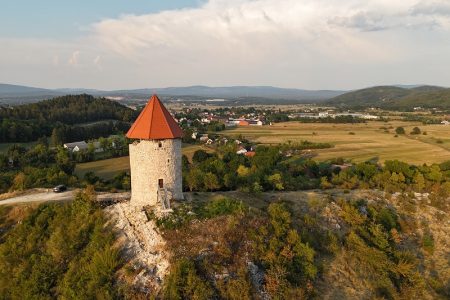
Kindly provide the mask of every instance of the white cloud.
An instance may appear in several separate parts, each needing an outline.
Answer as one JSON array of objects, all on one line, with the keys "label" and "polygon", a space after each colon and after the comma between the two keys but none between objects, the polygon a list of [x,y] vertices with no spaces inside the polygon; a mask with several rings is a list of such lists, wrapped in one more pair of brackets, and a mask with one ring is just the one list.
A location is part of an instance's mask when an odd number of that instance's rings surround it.
[{"label": "white cloud", "polygon": [[413,6],[412,10],[413,14],[420,15],[442,16],[446,17],[450,17],[450,3],[446,0],[442,0],[440,1],[422,1]]},{"label": "white cloud", "polygon": [[101,61],[101,57],[102,56],[98,55],[94,58],[93,63],[98,69],[98,70],[102,70]]},{"label": "white cloud", "polygon": [[[450,58],[447,54],[450,49],[450,22],[448,0],[434,1],[406,0],[397,1],[383,0],[211,0],[199,8],[164,11],[159,13],[142,15],[125,15],[115,19],[108,19],[92,25],[89,35],[77,40],[49,43],[59,57],[70,57],[68,64],[78,66],[72,75],[77,77],[77,85],[102,88],[144,87],[201,84],[217,85],[240,84],[264,84],[308,88],[352,88],[381,83],[429,83],[450,85],[450,73],[442,66],[450,64]],[[58,83],[67,86],[74,83],[60,83],[66,77],[58,77]],[[114,78],[103,78],[107,73],[115,73]],[[92,72],[102,69],[106,72]]]},{"label": "white cloud", "polygon": [[68,61],[68,64],[72,66],[77,67],[79,64],[79,60],[80,52],[81,51],[77,50],[73,52],[70,57]]}]

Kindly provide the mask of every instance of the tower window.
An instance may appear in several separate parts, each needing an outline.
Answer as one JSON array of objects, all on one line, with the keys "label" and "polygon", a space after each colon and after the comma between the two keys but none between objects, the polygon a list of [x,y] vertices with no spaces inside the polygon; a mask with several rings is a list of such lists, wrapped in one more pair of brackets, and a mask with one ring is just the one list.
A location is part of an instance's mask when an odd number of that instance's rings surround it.
[{"label": "tower window", "polygon": [[168,164],[170,161],[170,159],[167,159]]},{"label": "tower window", "polygon": [[162,142],[158,142],[158,147],[161,148],[162,146]]}]

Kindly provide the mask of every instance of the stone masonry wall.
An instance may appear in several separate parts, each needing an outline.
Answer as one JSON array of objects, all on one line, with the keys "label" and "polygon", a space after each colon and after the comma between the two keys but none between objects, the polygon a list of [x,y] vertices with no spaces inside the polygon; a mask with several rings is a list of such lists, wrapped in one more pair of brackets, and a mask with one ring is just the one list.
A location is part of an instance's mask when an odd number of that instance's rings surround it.
[{"label": "stone masonry wall", "polygon": [[158,180],[163,179],[164,186],[167,190],[169,199],[183,199],[182,188],[182,173],[181,150],[181,139],[166,139],[164,140],[145,140],[137,141],[129,145],[131,176],[131,192],[132,190],[131,204],[138,206],[153,205],[157,205]]}]

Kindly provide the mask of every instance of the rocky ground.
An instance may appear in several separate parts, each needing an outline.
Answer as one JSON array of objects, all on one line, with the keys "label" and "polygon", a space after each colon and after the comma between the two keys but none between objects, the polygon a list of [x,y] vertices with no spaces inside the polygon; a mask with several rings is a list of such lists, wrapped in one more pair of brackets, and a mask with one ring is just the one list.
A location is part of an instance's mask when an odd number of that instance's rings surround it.
[{"label": "rocky ground", "polygon": [[157,293],[161,288],[162,280],[168,272],[169,264],[169,252],[165,250],[165,242],[161,235],[159,234],[153,221],[149,221],[145,213],[141,208],[132,206],[129,202],[124,202],[112,205],[105,208],[105,212],[109,215],[111,225],[113,225],[117,232],[119,245],[124,251],[125,258],[127,262],[121,279],[128,281],[135,289],[148,295]]}]

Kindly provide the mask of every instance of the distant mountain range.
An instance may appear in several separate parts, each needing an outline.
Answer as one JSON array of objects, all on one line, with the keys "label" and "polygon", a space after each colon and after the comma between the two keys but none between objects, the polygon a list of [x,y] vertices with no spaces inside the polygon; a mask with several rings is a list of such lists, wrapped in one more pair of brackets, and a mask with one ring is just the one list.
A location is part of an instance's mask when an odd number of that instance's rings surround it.
[{"label": "distant mountain range", "polygon": [[231,100],[235,103],[315,103],[319,102],[335,106],[354,108],[379,107],[393,109],[411,109],[415,107],[431,107],[450,108],[450,89],[436,86],[422,85],[404,85],[378,86],[351,91],[329,90],[311,90],[282,88],[267,86],[239,86],[219,87],[199,86],[137,89],[108,91],[92,89],[46,89],[6,84],[0,84],[0,103],[13,105],[31,103],[46,99],[69,94],[90,94],[96,96],[108,97],[126,100],[143,100],[148,99],[150,95],[156,93],[166,99],[182,99],[190,101],[220,98]]},{"label": "distant mountain range", "polygon": [[334,106],[338,106],[354,108],[377,107],[392,109],[411,109],[415,107],[422,107],[431,108],[435,107],[444,108],[450,108],[450,89],[436,86],[425,86],[408,86],[408,88],[396,86],[379,86],[348,92],[330,99],[327,103]]},{"label": "distant mountain range", "polygon": [[281,88],[268,86],[241,86],[219,87],[199,86],[179,87],[157,88],[152,88],[125,90],[119,90],[107,91],[91,89],[45,89],[16,85],[4,84],[0,84],[0,102],[11,104],[26,103],[34,102],[52,97],[70,94],[79,94],[83,93],[90,94],[97,96],[126,97],[147,98],[154,93],[164,96],[181,97],[187,97],[218,98],[232,99],[245,98],[265,98],[305,102],[312,102],[329,99],[342,94],[346,91],[326,90],[310,90]]}]

